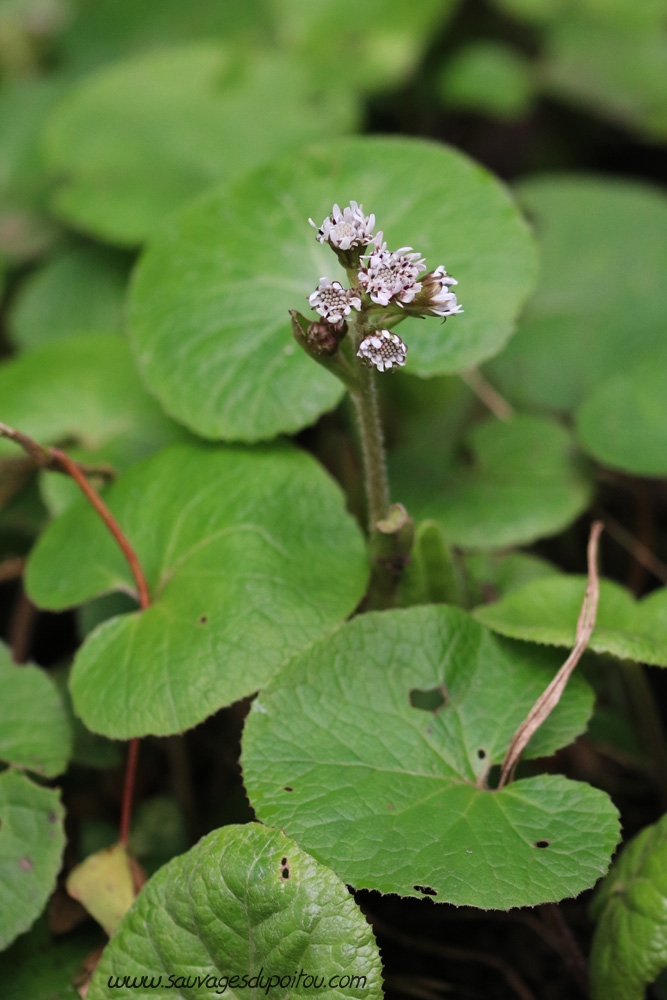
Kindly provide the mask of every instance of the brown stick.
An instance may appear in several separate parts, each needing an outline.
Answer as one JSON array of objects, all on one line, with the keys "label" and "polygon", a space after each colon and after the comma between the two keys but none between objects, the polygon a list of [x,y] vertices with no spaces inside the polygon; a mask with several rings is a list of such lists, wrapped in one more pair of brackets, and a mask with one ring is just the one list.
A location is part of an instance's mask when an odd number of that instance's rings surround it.
[{"label": "brown stick", "polygon": [[460,373],[460,377],[496,417],[504,421],[508,421],[515,415],[512,407],[500,394],[481,374],[478,369],[474,368],[466,372]]},{"label": "brown stick", "polygon": [[22,576],[25,565],[25,559],[21,557],[11,557],[0,562],[0,583],[16,579]]},{"label": "brown stick", "polygon": [[[23,449],[37,467],[46,469],[50,471],[63,472],[69,474],[61,465],[55,454],[59,450],[52,447],[44,447],[28,436],[0,421],[0,436],[13,441]],[[107,463],[91,464],[80,463],[70,459],[68,460],[86,475],[97,476],[111,479],[115,477],[116,473],[115,469]]]},{"label": "brown stick", "polygon": [[599,515],[609,535],[623,548],[632,555],[635,560],[646,568],[658,579],[663,583],[667,585],[667,565],[659,559],[647,545],[631,533],[619,522],[606,512],[599,510]]},{"label": "brown stick", "polygon": [[502,788],[510,779],[522,753],[533,734],[542,724],[557,705],[571,675],[586,649],[595,625],[599,595],[599,579],[597,569],[597,556],[599,537],[604,525],[597,520],[592,526],[588,546],[588,582],[577,626],[575,644],[571,653],[552,681],[535,703],[525,719],[520,725],[513,736],[501,767],[501,775],[498,788]]}]

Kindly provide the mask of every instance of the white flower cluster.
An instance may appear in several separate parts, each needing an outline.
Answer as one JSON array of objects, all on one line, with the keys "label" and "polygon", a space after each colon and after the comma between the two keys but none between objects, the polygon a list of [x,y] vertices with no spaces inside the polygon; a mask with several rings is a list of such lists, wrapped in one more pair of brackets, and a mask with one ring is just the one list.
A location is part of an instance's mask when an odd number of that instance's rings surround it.
[{"label": "white flower cluster", "polygon": [[374,241],[373,230],[375,223],[375,215],[364,216],[362,206],[355,201],[351,201],[350,205],[341,210],[339,206],[335,204],[330,215],[323,222],[319,228],[313,220],[309,219],[310,224],[318,230],[316,239],[322,243],[329,243],[332,247],[345,251],[360,247],[365,247]]},{"label": "white flower cluster", "polygon": [[335,325],[340,324],[353,308],[357,310],[361,310],[361,300],[352,289],[346,289],[337,281],[331,281],[326,277],[321,277],[317,290],[310,295],[308,300],[312,308],[316,311],[326,320]]},{"label": "white flower cluster", "polygon": [[386,307],[392,300],[400,305],[404,305],[413,301],[416,295],[423,287],[417,279],[425,267],[425,261],[419,253],[413,252],[411,247],[404,247],[392,252],[388,250],[385,242],[368,255],[362,258],[362,266],[358,274],[359,284],[368,294],[372,301]]},{"label": "white flower cluster", "polygon": [[356,355],[367,365],[373,365],[381,372],[391,369],[395,366],[403,366],[406,362],[407,347],[398,335],[386,330],[376,331],[362,340]]},{"label": "white flower cluster", "polygon": [[456,295],[450,291],[450,287],[459,283],[446,273],[444,266],[440,265],[432,272],[427,275],[423,282],[424,288],[428,296],[428,301],[424,312],[429,315],[439,316],[444,318],[448,316],[463,312],[462,308],[457,302]]}]

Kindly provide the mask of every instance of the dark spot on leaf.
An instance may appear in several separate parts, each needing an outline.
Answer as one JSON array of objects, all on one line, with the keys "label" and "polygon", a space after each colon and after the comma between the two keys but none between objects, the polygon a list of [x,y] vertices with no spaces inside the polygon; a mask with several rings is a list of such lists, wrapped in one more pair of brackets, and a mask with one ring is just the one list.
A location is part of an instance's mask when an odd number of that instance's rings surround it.
[{"label": "dark spot on leaf", "polygon": [[437,891],[431,887],[426,885],[415,885],[414,890],[424,895],[431,896],[437,896]]},{"label": "dark spot on leaf", "polygon": [[433,731],[432,728],[433,727],[427,727],[425,730],[425,734],[427,735],[431,735]]},{"label": "dark spot on leaf", "polygon": [[540,849],[545,849],[551,844],[547,839],[542,839],[535,842],[533,846]]},{"label": "dark spot on leaf", "polygon": [[20,858],[18,862],[19,866],[23,871],[27,872],[31,872],[34,867],[32,859],[27,856],[23,856],[25,857]]},{"label": "dark spot on leaf", "polygon": [[280,862],[281,866],[285,866],[286,865],[288,861],[287,857],[283,857]]},{"label": "dark spot on leaf", "polygon": [[50,811],[47,815],[47,819],[49,823],[54,823],[57,821],[57,817],[55,813],[56,812]]},{"label": "dark spot on leaf", "polygon": [[281,875],[283,879],[290,879],[290,872],[289,865],[287,857],[283,857],[280,864],[281,866]]},{"label": "dark spot on leaf", "polygon": [[284,788],[283,790],[287,792],[292,792],[293,790],[294,789],[290,786],[284,786]]},{"label": "dark spot on leaf", "polygon": [[208,616],[206,615],[202,615],[199,619],[199,623],[201,624],[205,624],[208,620]]},{"label": "dark spot on leaf", "polygon": [[282,875],[283,879],[289,879],[290,875],[290,872],[288,867],[284,867],[282,870]]},{"label": "dark spot on leaf", "polygon": [[410,691],[409,696],[409,700],[412,707],[428,712],[437,713],[447,702],[448,694],[444,684],[432,689],[424,690],[415,688]]},{"label": "dark spot on leaf", "polygon": [[480,748],[479,750],[478,748],[477,755],[478,759],[482,760],[485,759],[486,755],[486,751],[484,749]]},{"label": "dark spot on leaf", "polygon": [[394,808],[394,805],[391,803],[388,804],[388,809],[391,810],[395,809]]}]

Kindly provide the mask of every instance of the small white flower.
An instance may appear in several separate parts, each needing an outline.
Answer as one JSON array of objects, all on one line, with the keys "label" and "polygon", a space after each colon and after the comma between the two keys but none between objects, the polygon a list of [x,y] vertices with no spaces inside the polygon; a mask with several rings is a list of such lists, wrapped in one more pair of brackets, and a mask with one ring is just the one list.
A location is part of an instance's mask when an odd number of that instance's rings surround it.
[{"label": "small white flower", "polygon": [[450,315],[462,313],[463,309],[457,302],[456,295],[450,291],[450,287],[459,283],[446,273],[444,266],[440,265],[435,270],[424,277],[422,282],[425,295],[429,300],[423,312],[429,315],[439,316],[445,318]]},{"label": "small white flower", "polygon": [[386,307],[393,299],[399,306],[411,303],[422,287],[417,278],[424,269],[425,261],[419,253],[413,252],[411,247],[405,247],[393,252],[388,251],[386,243],[382,243],[370,254],[362,258],[363,263],[359,273],[359,285],[368,293],[372,301]]},{"label": "small white flower", "polygon": [[316,310],[324,319],[333,324],[338,324],[349,314],[352,308],[361,310],[361,299],[350,289],[346,289],[337,281],[331,281],[326,277],[321,277],[317,290],[310,295],[308,300],[312,308]]},{"label": "small white flower", "polygon": [[356,355],[368,366],[373,365],[381,372],[391,369],[395,366],[403,366],[406,362],[407,347],[397,335],[387,330],[381,330],[373,333],[363,339]]},{"label": "small white flower", "polygon": [[332,247],[345,251],[359,247],[364,247],[374,241],[373,230],[375,223],[375,217],[372,213],[369,217],[364,215],[362,206],[355,201],[351,201],[350,205],[341,210],[339,206],[335,204],[330,215],[325,219],[319,228],[313,220],[309,219],[310,224],[318,231],[316,239],[322,243],[329,243]]}]

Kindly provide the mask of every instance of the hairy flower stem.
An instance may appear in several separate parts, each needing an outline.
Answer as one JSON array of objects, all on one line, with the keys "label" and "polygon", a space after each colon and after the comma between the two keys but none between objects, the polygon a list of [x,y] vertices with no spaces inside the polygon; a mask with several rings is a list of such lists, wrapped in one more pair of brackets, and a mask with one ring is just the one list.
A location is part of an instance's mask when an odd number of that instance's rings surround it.
[{"label": "hairy flower stem", "polygon": [[350,393],[356,414],[361,444],[365,486],[368,509],[369,535],[371,539],[378,532],[377,523],[387,517],[389,509],[389,492],[382,430],[381,426],[374,370],[359,367],[359,389]]}]

